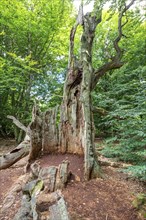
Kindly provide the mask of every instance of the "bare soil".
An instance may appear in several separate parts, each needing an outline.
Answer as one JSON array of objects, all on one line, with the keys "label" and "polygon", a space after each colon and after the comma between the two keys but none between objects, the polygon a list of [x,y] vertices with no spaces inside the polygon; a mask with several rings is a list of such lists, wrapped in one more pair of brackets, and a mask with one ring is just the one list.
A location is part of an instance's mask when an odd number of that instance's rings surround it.
[{"label": "bare soil", "polygon": [[[41,166],[48,166],[53,165],[57,166],[64,160],[70,160],[70,171],[76,176],[72,180],[63,191],[63,194],[66,201],[71,218],[71,220],[145,220],[139,214],[132,206],[132,202],[135,196],[139,193],[144,192],[145,189],[143,184],[141,182],[129,179],[127,175],[119,172],[118,168],[110,167],[102,167],[105,177],[104,179],[94,179],[87,182],[83,182],[83,157],[75,155],[66,154],[62,155],[58,154],[59,155],[45,155],[38,160]],[[24,174],[24,166],[27,159],[28,158],[24,158],[23,161],[18,162],[10,168],[0,171],[0,208],[2,208],[5,199],[7,195],[10,190],[15,184],[17,180],[20,176]],[[14,216],[17,211],[20,204],[22,195],[20,191],[18,191],[16,197],[16,201],[4,212],[0,214],[0,220],[12,220]],[[13,140],[0,140],[0,154],[12,149],[16,146]]]}]

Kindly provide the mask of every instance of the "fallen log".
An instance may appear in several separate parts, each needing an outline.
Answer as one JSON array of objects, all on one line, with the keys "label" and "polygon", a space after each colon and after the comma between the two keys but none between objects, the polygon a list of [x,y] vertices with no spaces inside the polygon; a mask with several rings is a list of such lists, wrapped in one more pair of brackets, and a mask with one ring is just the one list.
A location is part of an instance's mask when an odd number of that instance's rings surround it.
[{"label": "fallen log", "polygon": [[[21,205],[13,220],[32,220],[30,219],[37,220],[49,219],[52,220],[70,220],[69,215],[68,213],[66,204],[60,190],[58,190],[58,188],[60,189],[64,188],[68,178],[68,173],[67,175],[69,162],[68,161],[64,161],[57,167],[53,166],[42,168],[36,163],[32,164],[30,168],[31,168],[30,182],[27,182],[25,186],[24,186],[22,190],[23,194]],[[57,185],[55,184],[56,182],[56,177],[57,179]]]},{"label": "fallen log", "polygon": [[30,140],[26,140],[26,138],[24,141],[20,143],[17,147],[8,153],[4,155],[3,154],[0,158],[0,170],[3,169],[4,169],[8,168],[19,160],[28,155],[29,154],[30,146]]},{"label": "fallen log", "polygon": [[62,189],[67,186],[66,185],[69,179],[69,161],[63,161],[58,167],[54,166],[44,167],[43,168],[36,162],[32,164],[31,163],[30,170],[31,172],[33,177],[36,178],[41,179],[44,183],[44,187],[46,192],[51,192],[55,191],[59,189]]},{"label": "fallen log", "polygon": [[0,159],[0,170],[3,169],[9,168],[11,166],[21,159],[29,154],[31,144],[30,141],[30,137],[31,133],[30,126],[27,127],[23,125],[20,121],[13,116],[9,116],[8,114],[7,118],[12,119],[14,124],[18,127],[26,132],[26,137],[25,135],[24,141],[21,142],[18,146],[8,153],[1,156]]}]

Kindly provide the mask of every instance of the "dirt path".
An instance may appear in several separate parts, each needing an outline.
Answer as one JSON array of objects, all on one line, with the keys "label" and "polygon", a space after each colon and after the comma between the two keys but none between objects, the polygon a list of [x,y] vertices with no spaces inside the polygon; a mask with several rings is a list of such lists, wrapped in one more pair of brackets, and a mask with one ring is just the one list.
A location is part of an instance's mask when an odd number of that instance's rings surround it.
[{"label": "dirt path", "polygon": [[[128,179],[126,175],[118,172],[118,168],[108,167],[102,167],[105,174],[105,179],[95,179],[88,182],[83,182],[82,178],[83,170],[83,158],[75,155],[45,155],[38,161],[41,166],[57,165],[61,163],[64,159],[68,159],[70,162],[70,169],[76,176],[75,180],[73,179],[63,191],[64,196],[67,203],[68,209],[72,220],[144,220],[138,214],[138,212],[134,209],[132,205],[132,201],[137,193],[144,191],[144,187],[138,182]],[[0,170],[0,206],[1,208],[7,193],[17,180],[20,175],[24,174],[24,167],[22,162],[19,168],[16,165],[11,168],[4,170]],[[0,215],[0,220],[12,220],[17,210],[18,206],[15,201],[5,212]],[[21,192],[18,192],[16,199],[20,201],[21,199]]]}]

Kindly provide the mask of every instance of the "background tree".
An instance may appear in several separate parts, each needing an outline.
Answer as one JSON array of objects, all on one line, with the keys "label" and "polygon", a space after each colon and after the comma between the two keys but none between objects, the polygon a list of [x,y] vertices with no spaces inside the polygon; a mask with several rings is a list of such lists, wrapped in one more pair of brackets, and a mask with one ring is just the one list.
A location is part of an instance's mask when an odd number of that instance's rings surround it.
[{"label": "background tree", "polygon": [[[44,102],[51,100],[49,105],[53,106],[61,101],[62,97],[61,90],[59,84],[63,81],[63,77],[66,73],[66,78],[63,91],[63,99],[61,107],[61,114],[59,135],[57,142],[61,152],[84,154],[85,179],[89,179],[97,175],[100,171],[95,152],[94,141],[94,131],[93,108],[92,103],[94,97],[94,102],[105,117],[96,120],[97,128],[105,133],[106,126],[108,125],[108,134],[114,136],[119,129],[117,126],[116,119],[121,119],[121,114],[125,104],[125,100],[118,106],[114,105],[110,108],[111,103],[106,99],[100,104],[104,92],[108,92],[117,81],[121,79],[121,87],[125,79],[129,77],[125,70],[129,64],[127,71],[130,69],[130,59],[132,59],[134,37],[129,39],[133,35],[133,26],[137,28],[137,24],[142,25],[141,18],[133,12],[127,12],[136,0],[133,0],[126,5],[126,1],[112,1],[108,12],[104,12],[104,6],[107,1],[94,1],[94,6],[93,11],[83,15],[83,6],[80,9],[76,22],[71,31],[70,38],[70,49],[68,71],[65,70],[65,64],[67,64],[66,51],[62,49],[66,40],[66,36],[62,33],[66,27],[70,25],[70,21],[64,26],[66,15],[69,17],[71,6],[67,1],[64,7],[62,1],[50,1],[49,3],[44,0],[41,3],[22,1],[15,8],[17,1],[10,5],[12,11],[17,17],[9,16],[7,9],[8,5],[4,0],[5,10],[1,17],[10,22],[8,24],[2,20],[1,38],[2,36],[1,47],[2,55],[1,59],[2,87],[3,97],[5,97],[2,102],[6,108],[14,110],[15,116],[26,116],[24,109],[27,111],[34,96],[41,102],[43,108],[47,107]],[[110,121],[115,126],[109,126],[107,120],[108,119],[107,112],[112,109],[114,112]],[[82,32],[82,36],[80,42],[75,37],[78,25],[81,27],[78,34]],[[6,92],[9,87],[17,81],[19,83],[12,87],[14,92]],[[44,127],[43,122],[40,125],[40,133],[38,137],[42,138],[42,132]],[[22,100],[20,109],[16,104],[18,99]],[[39,113],[36,109],[33,119],[39,117]],[[45,117],[47,118],[49,114],[56,114],[56,112],[51,112],[47,111]],[[23,27],[17,36],[17,30],[23,23]],[[119,106],[120,116],[114,116]],[[121,68],[122,66],[123,70],[113,73],[113,70]],[[14,13],[15,9],[20,5],[18,12]],[[5,69],[9,77],[4,77]],[[55,94],[52,99],[50,96],[55,90]],[[122,119],[118,126],[122,128]],[[98,96],[94,91],[101,92]],[[33,129],[36,124],[31,123]],[[129,34],[127,38],[126,27]],[[115,88],[119,91],[118,84]],[[18,109],[24,112],[20,114]],[[124,117],[125,123],[128,117]],[[17,19],[22,15],[21,20]],[[116,98],[114,89],[114,93],[113,97]],[[117,98],[109,101],[118,100]],[[130,23],[127,22],[130,17]],[[15,80],[6,80],[11,78]],[[98,82],[98,88],[95,87]],[[129,63],[124,66],[125,62]],[[101,76],[104,79],[100,80]],[[129,84],[124,86],[129,87]],[[105,73],[110,72],[110,74]]]},{"label": "background tree", "polygon": [[[94,100],[94,105],[103,111],[95,114],[96,136],[104,137],[106,142],[106,148],[102,152],[104,156],[111,157],[116,157],[116,159],[132,163],[134,165],[130,167],[125,171],[132,173],[133,175],[142,179],[146,179],[145,147],[146,143],[145,141],[146,117],[145,113],[146,103],[146,94],[145,59],[144,49],[145,48],[144,31],[145,22],[143,15],[142,17],[138,9],[134,12],[130,12],[129,16],[129,21],[126,29],[124,33],[125,35],[125,39],[123,38],[122,44],[125,49],[125,53],[123,59],[125,61],[125,65],[121,69],[117,71],[112,71],[108,73],[105,77],[101,78],[96,89],[93,94]],[[134,32],[131,27],[135,27]],[[109,25],[108,28],[112,28]]]},{"label": "background tree", "polygon": [[[82,7],[80,8],[77,20],[71,31],[70,38],[70,53],[69,68],[64,87],[63,101],[62,105],[61,114],[60,137],[60,141],[61,151],[64,152],[84,154],[84,171],[85,179],[89,179],[98,175],[99,175],[100,171],[95,152],[94,141],[94,123],[92,113],[92,99],[91,94],[100,78],[105,75],[108,71],[122,67],[124,63],[123,63],[122,59],[123,51],[119,45],[120,41],[123,36],[123,28],[128,22],[125,16],[127,16],[126,12],[135,1],[131,1],[127,6],[125,2],[118,2],[118,11],[116,12],[112,9],[112,14],[113,12],[117,13],[118,20],[117,31],[116,35],[113,39],[113,51],[111,55],[107,61],[100,66],[98,64],[98,68],[94,69],[92,59],[92,49],[93,43],[95,36],[96,28],[102,21],[102,13],[103,9],[104,1],[94,1],[94,8],[92,12],[87,14],[83,15]],[[74,39],[77,28],[79,24],[82,25],[83,29],[81,40],[79,60],[76,60],[74,56]]]},{"label": "background tree", "polygon": [[[47,101],[50,99],[51,91],[55,89],[59,85],[61,78],[64,74],[64,65],[67,66],[67,57],[68,39],[66,33],[68,31],[72,21],[70,14],[72,7],[68,0],[62,1],[45,1],[47,0],[39,1],[21,1],[15,0],[14,2],[3,0],[0,3],[0,34],[0,53],[1,57],[0,64],[0,91],[1,103],[1,130],[5,133],[11,132],[9,124],[6,120],[6,115],[11,114],[22,120],[26,125],[30,120],[30,114],[34,98],[41,100]],[[19,135],[20,130],[15,127],[15,136],[17,140],[22,138]],[[45,95],[43,94],[45,89]],[[47,91],[49,95],[46,95]]]}]

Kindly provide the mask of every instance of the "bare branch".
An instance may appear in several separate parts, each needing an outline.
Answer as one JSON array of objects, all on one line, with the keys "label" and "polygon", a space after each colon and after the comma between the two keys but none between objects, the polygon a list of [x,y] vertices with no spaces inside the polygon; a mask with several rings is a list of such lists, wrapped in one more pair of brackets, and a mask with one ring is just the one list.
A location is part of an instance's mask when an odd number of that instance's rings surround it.
[{"label": "bare branch", "polygon": [[12,119],[14,124],[18,127],[26,132],[27,132],[27,127],[23,125],[20,121],[13,116],[8,115],[7,117],[8,119]]},{"label": "bare branch", "polygon": [[131,7],[136,0],[132,0],[127,6],[125,4],[125,6],[122,11],[122,8],[120,12],[119,11],[118,24],[118,35],[116,39],[114,40],[113,45],[114,43],[114,47],[115,49],[117,54],[115,56],[120,60],[123,54],[122,53],[121,49],[118,44],[120,41],[123,35],[122,30],[123,27],[127,24],[128,20],[126,17],[126,21],[122,24],[122,19],[127,10]]},{"label": "bare branch", "polygon": [[100,77],[104,75],[107,71],[115,69],[117,69],[123,66],[123,63],[121,61],[114,59],[116,60],[112,60],[112,61],[105,64],[104,65],[94,72],[94,76],[92,82],[92,90],[94,89]]},{"label": "bare branch", "polygon": [[100,77],[104,75],[107,71],[114,69],[117,69],[123,66],[123,64],[125,63],[121,62],[121,60],[123,53],[119,45],[119,43],[122,37],[125,36],[122,31],[123,31],[123,27],[127,24],[128,20],[126,17],[126,21],[122,24],[122,21],[123,17],[128,9],[131,7],[136,0],[132,0],[129,4],[122,9],[122,7],[121,6],[118,18],[118,35],[113,42],[113,45],[116,53],[114,57],[111,58],[111,61],[105,64],[98,69],[94,71],[94,76],[92,82],[92,90],[94,89]]},{"label": "bare branch", "polygon": [[13,116],[8,115],[7,117],[8,119],[12,119],[14,124],[21,129],[26,132],[27,135],[30,136],[30,129],[24,125],[17,119]]}]

